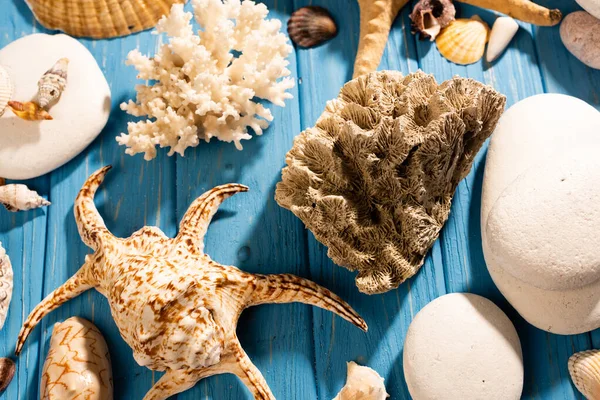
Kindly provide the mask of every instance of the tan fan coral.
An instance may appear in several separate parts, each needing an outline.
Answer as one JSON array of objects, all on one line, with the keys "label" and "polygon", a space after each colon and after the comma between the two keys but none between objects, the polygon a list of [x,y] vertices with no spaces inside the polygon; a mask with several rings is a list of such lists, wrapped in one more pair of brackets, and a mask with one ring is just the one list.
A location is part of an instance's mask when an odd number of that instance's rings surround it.
[{"label": "tan fan coral", "polygon": [[420,72],[406,76],[394,71],[383,71],[362,76],[347,83],[336,100],[330,101],[316,125],[300,134],[286,157],[287,167],[282,170],[282,181],[278,183],[275,196],[278,203],[298,216],[320,241],[329,247],[328,256],[339,265],[359,272],[355,281],[360,291],[370,294],[384,292],[394,288],[416,273],[448,217],[452,196],[458,184],[469,172],[475,155],[492,132],[504,108],[505,98],[490,87],[471,79],[455,78],[438,85],[433,76]]},{"label": "tan fan coral", "polygon": [[311,281],[287,274],[267,275],[245,273],[233,266],[220,265],[204,253],[204,238],[211,220],[223,200],[249,188],[238,184],[229,184],[216,187],[194,201],[183,218],[176,238],[169,238],[157,227],[145,227],[126,239],[114,237],[106,227],[94,204],[94,195],[110,167],[105,167],[92,175],[83,186],[75,202],[74,210],[79,232],[83,241],[94,250],[77,273],[49,295],[31,312],[20,332],[15,354],[20,354],[27,337],[44,316],[65,302],[92,288],[96,289],[108,299],[113,317],[122,337],[133,350],[134,359],[140,364],[154,370],[166,372],[146,395],[143,400],[163,400],[190,388],[203,378],[222,373],[234,373],[244,382],[256,399],[269,400],[275,399],[263,376],[247,355],[238,340],[236,330],[239,316],[244,309],[260,304],[300,302],[317,306],[335,313],[366,331],[367,324],[350,306],[333,293]]}]

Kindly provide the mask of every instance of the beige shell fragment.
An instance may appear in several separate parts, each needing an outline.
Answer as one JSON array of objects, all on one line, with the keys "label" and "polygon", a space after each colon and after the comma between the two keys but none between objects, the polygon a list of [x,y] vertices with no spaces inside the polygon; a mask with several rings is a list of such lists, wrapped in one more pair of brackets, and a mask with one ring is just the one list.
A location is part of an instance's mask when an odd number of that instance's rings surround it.
[{"label": "beige shell fragment", "polygon": [[589,350],[573,354],[569,359],[568,364],[568,369],[574,384],[581,393],[589,400],[596,400],[600,399],[600,350]]},{"label": "beige shell fragment", "polygon": [[10,102],[14,93],[14,82],[11,77],[7,69],[0,64],[0,116],[2,116],[6,110],[8,106],[9,100]]},{"label": "beige shell fragment", "polygon": [[55,323],[53,331],[49,351],[43,367],[40,388],[40,400],[113,400],[113,382],[109,351],[103,336],[94,324],[82,318],[72,317],[61,323]]},{"label": "beige shell fragment", "polygon": [[163,15],[168,14],[172,5],[178,3],[185,3],[186,0],[25,0],[37,20],[46,28],[60,30],[72,36],[79,37],[90,37],[96,39],[110,38],[124,36],[154,27],[158,21]]},{"label": "beige shell fragment", "polygon": [[245,308],[259,304],[300,302],[317,306],[333,312],[366,331],[367,324],[346,302],[328,290],[306,279],[287,274],[267,275],[246,273],[233,266],[221,265],[204,253],[204,236],[211,220],[222,201],[236,193],[248,191],[248,187],[237,184],[227,184],[213,188],[194,201],[182,219],[178,235],[170,239],[157,227],[145,227],[124,239],[113,236],[106,227],[94,204],[94,196],[110,167],[106,167],[95,172],[84,184],[75,201],[74,212],[81,239],[94,251],[75,275],[45,298],[31,313],[23,325],[17,341],[16,354],[20,353],[27,337],[44,316],[65,302],[92,288],[96,289],[108,299],[113,317],[122,337],[132,349],[135,360],[141,365],[157,371],[166,371],[145,396],[144,400],[163,400],[190,388],[203,378],[221,373],[232,373],[239,377],[257,399],[268,400],[275,399],[263,376],[247,355],[238,340],[236,330],[239,316]]},{"label": "beige shell fragment", "polygon": [[352,361],[347,363],[347,383],[333,400],[384,400],[390,396],[386,391],[384,380],[377,372],[370,368],[365,366],[361,366]]},{"label": "beige shell fragment", "polygon": [[454,78],[439,85],[432,75],[419,72],[405,76],[395,71],[383,71],[364,75],[347,83],[342,89],[337,99],[331,100],[315,126],[298,135],[286,157],[286,166],[282,172],[282,181],[277,184],[275,197],[279,205],[290,210],[301,219],[319,241],[328,246],[328,256],[337,264],[358,272],[356,283],[360,291],[370,294],[391,290],[416,273],[449,215],[452,197],[458,184],[469,172],[475,156],[484,142],[491,134],[504,108],[506,98],[490,87],[471,79]]},{"label": "beige shell fragment", "polygon": [[12,212],[29,210],[50,205],[51,203],[43,198],[35,191],[31,190],[24,184],[9,184],[0,186],[0,204],[4,206],[7,210]]},{"label": "beige shell fragment", "polygon": [[10,260],[0,241],[0,330],[1,330],[6,320],[7,315],[12,296],[13,286],[13,272]]}]

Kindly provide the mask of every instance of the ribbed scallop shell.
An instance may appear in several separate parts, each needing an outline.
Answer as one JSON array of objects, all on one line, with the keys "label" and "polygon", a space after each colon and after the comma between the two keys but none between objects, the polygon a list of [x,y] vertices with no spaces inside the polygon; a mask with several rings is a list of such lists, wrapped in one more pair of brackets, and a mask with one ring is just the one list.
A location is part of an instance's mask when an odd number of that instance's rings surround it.
[{"label": "ribbed scallop shell", "polygon": [[0,65],[0,116],[3,115],[8,105],[8,103],[11,99],[14,93],[14,83],[7,69]]},{"label": "ribbed scallop shell", "polygon": [[458,19],[452,22],[445,28],[440,33],[437,37],[436,42],[439,51],[445,58],[454,63],[464,65],[475,63],[483,57],[486,44],[489,38],[489,26],[476,15],[470,19]]},{"label": "ribbed scallop shell", "polygon": [[290,17],[288,24],[288,33],[292,41],[296,44],[302,47],[314,47],[336,36],[337,32],[337,26],[331,15],[325,8],[317,6],[306,6],[295,11]]},{"label": "ribbed scallop shell", "polygon": [[600,350],[589,350],[573,354],[569,359],[568,364],[569,372],[574,383],[578,390],[589,400],[600,400]]},{"label": "ribbed scallop shell", "polygon": [[154,27],[162,16],[169,13],[172,5],[176,3],[185,3],[186,0],[25,0],[29,7],[38,21],[46,28],[60,30],[72,36],[81,37],[88,37],[99,39],[124,36]]}]

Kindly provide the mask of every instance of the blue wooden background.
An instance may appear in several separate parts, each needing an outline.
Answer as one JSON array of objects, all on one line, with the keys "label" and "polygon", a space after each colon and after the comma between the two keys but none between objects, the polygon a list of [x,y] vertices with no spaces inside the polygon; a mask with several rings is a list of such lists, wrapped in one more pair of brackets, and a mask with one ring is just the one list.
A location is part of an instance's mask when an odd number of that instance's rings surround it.
[{"label": "blue wooden background", "polygon": [[[350,79],[358,40],[358,6],[355,0],[267,0],[272,16],[286,22],[292,10],[311,3],[326,6],[339,22],[339,36],[317,49],[295,51],[290,58],[290,68],[298,83],[284,109],[273,107],[275,121],[265,134],[245,143],[241,153],[231,144],[212,142],[187,151],[186,157],[167,157],[164,150],[151,162],[125,155],[114,139],[125,128],[129,118],[117,105],[134,96],[135,70],[123,64],[127,53],[134,48],[153,54],[158,38],[147,32],[119,39],[99,41],[81,40],[97,59],[112,88],[112,114],[105,130],[89,148],[64,167],[27,183],[53,202],[51,208],[13,215],[0,209],[0,236],[13,262],[15,285],[8,321],[0,334],[0,356],[11,356],[21,323],[39,300],[76,272],[89,250],[80,240],[72,214],[73,199],[87,175],[106,163],[115,166],[97,197],[97,204],[111,232],[124,237],[145,225],[157,225],[171,236],[190,202],[210,187],[227,182],[239,182],[250,186],[251,192],[228,199],[209,230],[206,251],[219,262],[234,264],[248,271],[266,273],[293,273],[312,279],[338,293],[359,311],[370,326],[368,335],[328,312],[302,305],[267,305],[245,311],[237,328],[243,344],[279,399],[332,399],[345,381],[346,361],[353,360],[371,366],[383,376],[392,399],[410,399],[403,377],[402,348],[408,325],[418,311],[437,296],[452,292],[472,292],[488,297],[505,310],[517,327],[524,352],[525,374],[524,399],[571,399],[582,398],[570,383],[566,361],[574,351],[600,346],[600,331],[574,336],[558,336],[541,331],[525,323],[503,298],[490,279],[483,260],[480,235],[480,197],[485,151],[481,152],[470,175],[458,186],[449,220],[418,275],[393,292],[370,297],[359,293],[353,282],[355,274],[331,264],[325,250],[290,212],[279,207],[273,198],[285,155],[297,133],[315,123],[327,100],[336,97],[341,86]],[[440,82],[458,74],[488,83],[507,96],[509,106],[521,99],[544,91],[574,95],[600,108],[600,72],[585,67],[567,52],[560,40],[558,28],[539,28],[524,24],[506,53],[497,62],[458,66],[443,60],[432,43],[417,40],[410,32],[409,5],[395,22],[380,68],[399,70],[406,74],[420,69],[434,74]],[[160,375],[137,365],[112,320],[106,300],[92,290],[49,315],[33,333],[19,359],[15,379],[1,399],[39,399],[39,372],[45,359],[53,324],[74,315],[91,319],[105,335],[112,355],[116,399],[141,399]],[[0,0],[0,47],[30,33],[44,32],[22,0]],[[204,380],[177,399],[243,399],[251,397],[235,377],[223,375]],[[460,16],[479,15],[491,25],[495,16],[490,12],[459,4]],[[568,13],[578,8],[573,0],[541,1]]]}]

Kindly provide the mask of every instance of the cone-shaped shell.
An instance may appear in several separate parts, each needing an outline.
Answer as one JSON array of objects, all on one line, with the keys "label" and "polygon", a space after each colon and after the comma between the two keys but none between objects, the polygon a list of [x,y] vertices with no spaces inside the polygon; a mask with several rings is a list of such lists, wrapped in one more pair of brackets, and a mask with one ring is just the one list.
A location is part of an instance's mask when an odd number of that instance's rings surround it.
[{"label": "cone-shaped shell", "polygon": [[7,69],[0,65],[0,116],[2,116],[8,106],[8,103],[11,99],[14,93],[14,83]]},{"label": "cone-shaped shell", "polygon": [[443,56],[450,61],[457,64],[464,65],[475,63],[483,57],[490,30],[487,24],[481,20],[477,15],[470,19],[458,19],[452,22],[445,28],[440,33],[437,37],[436,42],[438,49]]},{"label": "cone-shaped shell", "polygon": [[38,102],[41,108],[46,108],[51,103],[57,100],[61,95],[65,88],[67,83],[67,79],[69,59],[67,58],[61,58],[42,76],[38,82]]},{"label": "cone-shaped shell", "polygon": [[325,8],[317,6],[307,6],[296,10],[290,17],[288,24],[288,33],[292,41],[296,44],[302,47],[314,47],[334,37],[337,33],[337,26],[331,15]]},{"label": "cone-shaped shell", "polygon": [[600,399],[600,350],[589,350],[573,354],[569,359],[568,364],[569,372],[574,383],[578,390],[589,400],[596,400]]},{"label": "cone-shaped shell", "polygon": [[176,3],[183,3],[187,0],[25,0],[36,18],[45,28],[60,30],[72,36],[79,37],[88,37],[99,39],[124,36],[154,27],[162,16],[169,13],[171,6]]}]

